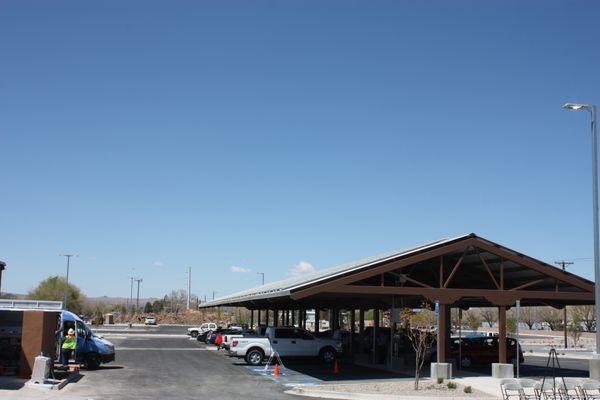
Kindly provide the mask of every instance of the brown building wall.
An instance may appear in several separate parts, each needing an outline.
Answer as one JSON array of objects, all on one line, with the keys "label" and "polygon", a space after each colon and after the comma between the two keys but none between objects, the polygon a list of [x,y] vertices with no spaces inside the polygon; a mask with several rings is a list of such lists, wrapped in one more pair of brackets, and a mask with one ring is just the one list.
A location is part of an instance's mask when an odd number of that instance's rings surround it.
[{"label": "brown building wall", "polygon": [[35,357],[42,353],[46,356],[56,359],[55,342],[55,332],[57,328],[57,322],[58,312],[26,311],[23,314],[22,336],[21,347],[20,375],[25,376],[29,376],[33,368]]}]

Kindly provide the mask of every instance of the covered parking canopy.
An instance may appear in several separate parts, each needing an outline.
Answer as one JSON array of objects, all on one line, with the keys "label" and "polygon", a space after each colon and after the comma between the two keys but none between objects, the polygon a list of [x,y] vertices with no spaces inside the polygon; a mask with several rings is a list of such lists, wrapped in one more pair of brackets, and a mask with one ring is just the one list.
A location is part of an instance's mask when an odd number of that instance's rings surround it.
[{"label": "covered parking canopy", "polygon": [[[292,278],[268,284],[203,303],[201,307],[240,306],[253,310],[285,310],[326,309],[335,310],[392,309],[398,307],[419,307],[424,301],[440,303],[440,335],[445,335],[447,340],[437,339],[446,343],[450,335],[449,314],[451,307],[467,308],[497,306],[499,311],[499,332],[501,339],[505,336],[506,308],[514,305],[519,299],[522,306],[544,305],[561,308],[567,305],[594,304],[594,283],[588,280],[473,234],[435,241],[408,249],[378,256],[327,269],[297,278]],[[501,348],[500,362],[505,362]],[[504,345],[500,339],[500,347]],[[442,362],[445,356],[441,354]]]},{"label": "covered parking canopy", "polygon": [[[400,296],[404,306],[418,306],[425,298],[430,301],[438,300],[442,303],[458,307],[486,307],[500,305],[514,305],[516,300],[521,300],[521,305],[547,305],[560,308],[566,305],[594,304],[594,283],[588,280],[485,239],[474,234],[470,234],[454,238],[436,241],[405,250],[378,256],[331,268],[300,277],[282,280],[203,303],[201,307],[230,306],[241,306],[251,309],[294,309],[310,307],[328,308],[341,306],[346,309],[377,306],[388,307],[392,306],[392,296]],[[399,298],[393,303],[400,304]]]}]

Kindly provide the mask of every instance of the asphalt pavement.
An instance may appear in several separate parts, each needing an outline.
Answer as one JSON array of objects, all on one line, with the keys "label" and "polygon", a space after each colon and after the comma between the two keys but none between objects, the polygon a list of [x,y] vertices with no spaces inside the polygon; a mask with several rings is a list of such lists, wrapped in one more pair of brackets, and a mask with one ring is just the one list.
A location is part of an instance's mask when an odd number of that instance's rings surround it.
[{"label": "asphalt pavement", "polygon": [[[214,346],[208,346],[186,336],[187,326],[170,325],[145,327],[137,325],[130,327],[112,326],[95,331],[114,343],[117,350],[116,361],[103,366],[97,371],[82,370],[80,379],[75,383],[71,383],[59,392],[42,394],[31,390],[13,392],[16,396],[0,391],[0,398],[82,400],[117,399],[121,400],[162,399],[196,399],[200,398],[229,399],[267,399],[296,398],[283,392],[294,384],[311,385],[334,381],[350,382],[401,378],[402,375],[341,363],[339,375],[334,375],[329,366],[316,362],[285,362],[288,367],[283,377],[275,379],[270,371],[264,371],[264,367],[249,367],[241,360],[230,358],[216,350]],[[521,376],[536,378],[551,376],[551,370],[545,368],[547,358],[525,353],[526,361],[521,368]],[[588,377],[588,360],[559,357],[562,369],[556,375],[579,377]],[[473,372],[489,375],[489,367],[482,366],[480,371]]]},{"label": "asphalt pavement", "polygon": [[260,376],[240,365],[236,365],[217,351],[187,337],[164,337],[165,331],[174,334],[185,332],[186,328],[167,326],[156,328],[149,328],[147,333],[155,333],[158,337],[154,338],[150,335],[140,337],[134,333],[125,339],[120,332],[104,333],[105,338],[113,342],[117,348],[116,362],[108,364],[95,371],[82,371],[83,378],[77,383],[67,385],[61,392],[62,396],[85,399],[117,399],[121,400],[162,399],[197,399],[202,398],[225,399],[280,399],[286,397],[295,398],[282,392],[286,389],[282,385]]}]

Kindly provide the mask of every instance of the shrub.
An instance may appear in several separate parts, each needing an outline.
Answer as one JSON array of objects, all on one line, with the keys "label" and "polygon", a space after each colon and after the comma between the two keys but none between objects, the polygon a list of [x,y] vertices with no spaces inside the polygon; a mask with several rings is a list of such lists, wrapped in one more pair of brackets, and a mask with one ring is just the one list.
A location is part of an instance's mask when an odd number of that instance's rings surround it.
[{"label": "shrub", "polygon": [[451,381],[449,381],[447,385],[447,386],[448,389],[452,389],[453,390],[457,388],[457,387],[456,383],[455,383]]},{"label": "shrub", "polygon": [[464,393],[472,393],[472,387],[470,386],[466,386],[464,389]]},{"label": "shrub", "polygon": [[444,381],[444,379],[442,378],[437,378],[437,382],[438,384],[442,384]]}]

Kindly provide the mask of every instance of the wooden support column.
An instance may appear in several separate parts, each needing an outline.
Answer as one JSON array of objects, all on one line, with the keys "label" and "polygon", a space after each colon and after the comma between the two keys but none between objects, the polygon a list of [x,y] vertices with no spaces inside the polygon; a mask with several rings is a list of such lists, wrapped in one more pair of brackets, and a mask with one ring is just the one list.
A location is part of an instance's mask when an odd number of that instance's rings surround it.
[{"label": "wooden support column", "polygon": [[352,355],[352,353],[354,349],[354,344],[356,333],[356,310],[352,308],[351,312],[350,325],[350,337],[351,335],[350,344],[350,352]]},{"label": "wooden support column", "polygon": [[[291,325],[294,326],[296,325],[296,315],[297,311],[299,314],[299,311],[295,310],[290,311],[292,312],[291,319]],[[300,325],[299,323],[298,325]]]},{"label": "wooden support column", "polygon": [[273,317],[274,324],[272,324],[276,327],[279,326],[279,310],[275,309],[273,312],[274,319]]},{"label": "wooden support column", "polygon": [[261,311],[259,308],[257,311],[257,326],[260,326],[261,324]]},{"label": "wooden support column", "polygon": [[506,320],[506,306],[498,306],[498,321],[499,329],[498,327],[499,335],[499,344],[498,348],[499,350],[499,354],[498,363],[506,363]]},{"label": "wooden support column", "polygon": [[253,329],[254,325],[254,310],[250,310],[250,329]]},{"label": "wooden support column", "polygon": [[333,331],[337,328],[337,319],[336,317],[338,313],[338,309],[334,308],[331,308],[329,311],[329,319],[330,331],[334,332]]},{"label": "wooden support column", "polygon": [[450,335],[450,306],[445,304],[439,304],[439,323],[437,335],[438,349],[437,347],[438,355],[438,363],[445,363],[447,358],[448,347]]},{"label": "wooden support column", "polygon": [[315,308],[315,314],[314,329],[314,333],[317,334],[319,333],[320,317],[320,310],[317,308]]},{"label": "wooden support column", "polygon": [[307,313],[306,309],[303,309],[302,312],[302,326],[305,330],[306,328],[307,317]]},{"label": "wooden support column", "polygon": [[284,321],[283,325],[285,326],[289,326],[289,310],[285,310],[284,313],[283,319]]},{"label": "wooden support column", "polygon": [[376,364],[377,358],[377,337],[379,325],[379,310],[380,309],[376,308],[373,311],[373,327],[372,356],[372,364]]},{"label": "wooden support column", "polygon": [[365,315],[364,309],[361,308],[359,311],[359,348],[358,350],[362,352],[363,350],[364,337],[365,329],[365,323],[364,319]]}]

